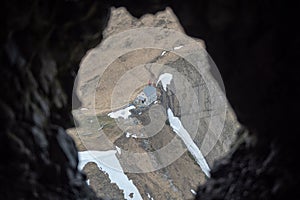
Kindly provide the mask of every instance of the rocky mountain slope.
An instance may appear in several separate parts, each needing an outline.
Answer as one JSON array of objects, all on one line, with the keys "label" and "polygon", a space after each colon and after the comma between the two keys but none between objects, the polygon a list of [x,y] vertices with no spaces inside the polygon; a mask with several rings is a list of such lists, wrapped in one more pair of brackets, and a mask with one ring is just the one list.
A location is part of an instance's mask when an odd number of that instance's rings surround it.
[{"label": "rocky mountain slope", "polygon": [[[128,99],[124,98],[128,89],[126,82],[121,84],[125,89],[116,91],[115,87],[119,87],[118,82],[127,72],[144,63],[146,65],[129,74],[127,79],[133,79],[140,76],[140,86],[146,85],[149,80],[156,82],[159,75],[166,70],[163,65],[170,67],[186,77],[194,89],[198,91],[196,95],[201,102],[201,107],[198,115],[199,125],[194,141],[200,149],[207,132],[212,115],[217,115],[225,120],[224,130],[213,149],[209,149],[205,157],[211,167],[214,161],[227,153],[239,127],[235,115],[225,100],[227,110],[225,115],[213,112],[212,104],[213,98],[210,93],[203,78],[187,61],[170,52],[163,54],[161,49],[140,49],[121,56],[113,62],[109,66],[104,72],[96,88],[95,105],[93,105],[93,92],[90,87],[99,76],[97,72],[101,71],[96,61],[97,53],[101,49],[97,48],[90,51],[81,64],[78,82],[78,95],[84,109],[74,110],[73,114],[78,123],[77,130],[69,131],[75,140],[80,151],[87,150],[105,150],[121,148],[121,151],[150,152],[157,150],[165,146],[172,140],[180,140],[173,131],[169,124],[165,124],[166,118],[161,120],[163,125],[160,131],[151,137],[143,139],[137,139],[127,136],[128,132],[135,132],[127,126],[133,127],[137,120],[143,127],[149,123],[149,112],[146,111],[130,120],[118,119],[112,119],[106,115],[113,110],[119,109],[134,99],[143,86],[135,89]],[[153,172],[141,173],[126,173],[136,186],[144,199],[148,199],[148,194],[155,199],[192,199],[194,195],[191,190],[195,191],[198,185],[204,183],[206,178],[203,172],[189,151],[184,150],[183,154],[171,164]],[[140,19],[133,18],[123,7],[118,9],[112,9],[112,13],[107,27],[104,31],[104,38],[128,29],[149,26],[171,28],[179,31],[183,31],[176,18],[170,9],[153,15],[146,15]],[[184,110],[176,99],[178,95],[183,95],[178,91],[187,91],[186,86],[175,85],[173,81],[168,87],[169,91],[165,92],[160,82],[158,87],[159,98],[165,114],[168,108],[172,109],[176,116],[180,117],[184,126],[188,127],[189,120],[192,110]],[[99,169],[86,166],[86,171],[92,187],[96,190],[98,195],[104,198],[109,198],[108,191],[120,194],[119,190],[112,185],[91,181],[94,179],[93,175],[101,173]],[[186,96],[184,103],[186,107],[192,107],[193,97]],[[125,169],[128,164],[126,158],[121,154],[118,158]],[[137,167],[142,170],[153,167],[145,163],[140,163]],[[105,136],[109,139],[111,144],[100,142]],[[117,104],[111,104],[112,98],[119,98]],[[99,122],[103,132],[104,136],[99,136]],[[199,45],[204,47],[204,43],[198,39]],[[122,131],[122,126],[126,126],[127,132]],[[158,67],[153,64],[161,64],[162,67]],[[177,90],[176,96],[171,92]],[[186,149],[183,143],[180,148]],[[211,76],[209,81],[215,81]],[[93,117],[95,110],[97,117]]]}]

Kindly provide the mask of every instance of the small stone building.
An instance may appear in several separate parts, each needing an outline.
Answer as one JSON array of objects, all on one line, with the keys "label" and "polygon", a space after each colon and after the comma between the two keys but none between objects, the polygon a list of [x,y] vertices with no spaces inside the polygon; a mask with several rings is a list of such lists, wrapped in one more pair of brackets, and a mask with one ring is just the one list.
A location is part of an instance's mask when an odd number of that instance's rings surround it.
[{"label": "small stone building", "polygon": [[135,104],[143,106],[142,105],[148,106],[152,103],[157,100],[157,97],[156,88],[150,85],[149,85],[147,86],[143,89],[143,90],[137,97],[135,100]]}]

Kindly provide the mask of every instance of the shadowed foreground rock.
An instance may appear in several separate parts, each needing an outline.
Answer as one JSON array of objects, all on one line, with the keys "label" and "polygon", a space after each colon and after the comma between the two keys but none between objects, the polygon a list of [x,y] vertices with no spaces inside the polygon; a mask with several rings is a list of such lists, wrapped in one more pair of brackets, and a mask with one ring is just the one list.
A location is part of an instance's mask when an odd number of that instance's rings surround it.
[{"label": "shadowed foreground rock", "polygon": [[[298,24],[299,5],[284,1],[256,0],[249,2],[237,0],[222,1],[218,0],[186,1],[179,1],[150,3],[144,0],[142,6],[132,1],[118,1],[116,6],[125,5],[133,15],[140,16],[145,13],[157,11],[170,4],[188,34],[194,37],[202,38],[206,43],[208,51],[221,71],[229,99],[241,123],[249,129],[249,135],[242,133],[230,155],[216,163],[212,173],[212,177],[205,185],[200,187],[197,195],[197,199],[288,199],[292,196],[299,196],[299,170],[297,150],[298,107],[299,89],[294,89],[299,85],[299,33],[296,29]],[[0,199],[96,199],[94,192],[86,186],[84,175],[77,171],[78,159],[74,143],[65,133],[64,129],[70,125],[71,86],[80,61],[85,52],[100,42],[102,31],[108,16],[108,3],[103,1],[43,1],[33,0],[29,2],[17,1],[4,1],[1,6],[1,33],[0,37],[1,49],[1,99],[0,103],[1,121],[0,147],[2,155],[0,163]]]},{"label": "shadowed foreground rock", "polygon": [[291,197],[299,195],[299,165],[297,160],[298,156],[297,123],[299,108],[298,102],[299,90],[295,88],[299,85],[299,56],[299,32],[295,26],[299,17],[299,3],[293,3],[285,1],[253,1],[249,2],[236,0],[224,1],[215,0],[211,1],[197,1],[187,4],[183,4],[178,1],[171,6],[188,34],[194,37],[201,37],[206,43],[207,49],[219,68],[225,85],[227,97],[236,113],[238,119],[249,131],[249,135],[241,134],[239,141],[228,156],[217,163],[212,171],[212,177],[205,185],[200,187],[196,199],[291,199]]},{"label": "shadowed foreground rock", "polygon": [[1,76],[1,89],[2,93],[0,102],[1,122],[0,146],[2,156],[0,162],[0,199],[96,199],[96,195],[86,184],[84,175],[77,170],[78,159],[77,152],[73,140],[64,132],[65,128],[71,126],[71,97],[74,77],[79,66],[79,63],[87,50],[93,47],[100,42],[102,37],[101,32],[105,25],[109,15],[109,7],[104,3],[89,0],[76,2],[72,1],[32,1],[28,2],[12,1],[5,1],[1,6]]}]

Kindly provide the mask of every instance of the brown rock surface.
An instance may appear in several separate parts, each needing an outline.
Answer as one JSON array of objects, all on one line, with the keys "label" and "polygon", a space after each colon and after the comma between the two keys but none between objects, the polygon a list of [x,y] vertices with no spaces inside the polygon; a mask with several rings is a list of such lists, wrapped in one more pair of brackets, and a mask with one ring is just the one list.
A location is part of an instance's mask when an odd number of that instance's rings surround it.
[{"label": "brown rock surface", "polygon": [[[118,125],[132,123],[131,117],[129,120],[118,119],[114,120],[107,116],[108,112],[120,108],[128,103],[128,99],[121,100],[111,109],[111,99],[113,98],[115,87],[119,87],[117,82],[129,70],[134,70],[134,67],[146,63],[154,63],[167,64],[181,73],[185,74],[195,88],[199,87],[199,95],[202,102],[209,98],[208,91],[203,80],[199,77],[195,76],[192,66],[174,54],[170,53],[161,56],[163,50],[157,49],[142,49],[123,55],[110,64],[102,76],[96,90],[95,105],[95,109],[101,129],[110,140],[110,144],[100,142],[103,136],[99,135],[98,123],[93,116],[92,100],[93,96],[88,87],[91,82],[97,78],[97,62],[90,58],[96,55],[101,49],[96,49],[90,51],[90,52],[83,61],[81,67],[81,78],[78,89],[83,106],[89,110],[74,110],[73,113],[79,123],[77,129],[78,134],[72,134],[80,150],[88,149],[91,150],[102,150],[115,149],[116,145],[124,151],[140,152],[141,153],[154,151],[163,147],[169,143],[172,139],[178,140],[181,145],[180,149],[185,149],[185,153],[172,163],[164,168],[152,172],[142,173],[126,173],[136,186],[143,198],[147,199],[148,192],[155,199],[189,199],[194,198],[191,189],[196,190],[197,186],[205,182],[205,176],[191,154],[187,152],[185,146],[172,130],[169,125],[165,125],[159,132],[152,137],[144,139],[137,139],[130,137],[126,137],[126,132],[117,127]],[[114,7],[107,27],[104,32],[105,38],[131,28],[135,28],[149,26],[172,28],[179,31],[183,31],[175,16],[170,9],[160,12],[155,15],[145,15],[140,20],[133,17],[123,8],[114,9]],[[228,150],[238,128],[238,124],[231,108],[229,107],[226,117],[226,128],[217,144],[207,157],[208,162],[211,166],[214,161],[224,155]],[[140,77],[141,85],[146,85],[148,80],[157,81],[158,75],[165,69],[152,66],[144,66],[143,69],[130,74],[129,79],[135,77]],[[200,119],[199,138],[194,139],[200,148],[203,138],[203,134],[206,133],[211,114],[209,110],[211,101],[207,101],[203,106],[204,112],[198,114],[203,118]],[[162,101],[165,111],[169,106],[174,111],[176,115],[181,116],[180,109],[176,100],[170,98],[169,92]],[[141,115],[136,117],[140,124],[148,124],[148,112],[146,111]],[[136,159],[136,167],[144,169],[152,169],[154,164],[148,163],[140,163]],[[102,185],[97,182],[90,182],[93,188],[97,191],[101,191]],[[123,154],[119,155],[121,164],[124,167],[132,163],[126,163],[126,159],[122,158]],[[122,97],[126,95],[127,89],[120,90],[117,97]],[[136,95],[140,90],[136,89],[130,96],[130,100],[133,100]],[[164,94],[163,89],[161,87],[159,93]],[[91,168],[89,173],[97,169]],[[189,113],[183,113],[183,118]],[[126,88],[123,82],[122,87]],[[204,45],[200,41],[199,45]],[[112,186],[107,185],[108,189]],[[84,69],[88,67],[89,70]]]}]

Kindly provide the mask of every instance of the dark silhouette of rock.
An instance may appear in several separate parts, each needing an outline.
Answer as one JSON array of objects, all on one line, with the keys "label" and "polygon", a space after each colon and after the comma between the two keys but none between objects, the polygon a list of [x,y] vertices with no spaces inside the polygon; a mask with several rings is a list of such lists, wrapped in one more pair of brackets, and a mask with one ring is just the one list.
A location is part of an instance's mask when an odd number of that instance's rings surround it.
[{"label": "dark silhouette of rock", "polygon": [[295,24],[297,24],[299,4],[281,1],[253,1],[249,2],[236,0],[226,1],[212,0],[214,1],[195,1],[188,3],[175,2],[172,7],[189,36],[202,38],[206,43],[207,49],[219,68],[224,82],[228,99],[236,113],[239,121],[249,130],[249,136],[241,136],[240,140],[244,140],[236,148],[232,149],[232,153],[218,163],[212,171],[212,177],[205,185],[200,187],[197,195],[197,199],[287,199],[298,194],[299,177],[297,157],[297,121],[296,123],[298,109],[297,102],[299,91],[295,88],[299,83],[299,69],[294,68],[300,64],[296,56],[300,53],[298,34]]},{"label": "dark silhouette of rock", "polygon": [[71,113],[71,101],[74,78],[80,62],[86,51],[99,43],[102,37],[101,32],[105,26],[109,15],[109,7],[105,1],[98,2],[90,0],[86,1],[38,1],[34,0],[29,2],[11,1],[3,1],[1,7],[1,33],[0,37],[1,45],[1,89],[2,93],[0,102],[1,122],[0,146],[2,154],[0,165],[0,176],[1,184],[0,199],[97,199],[96,195],[87,185],[85,181],[86,176],[77,170],[78,159],[77,150],[72,139],[65,133],[64,128],[72,126]]}]

